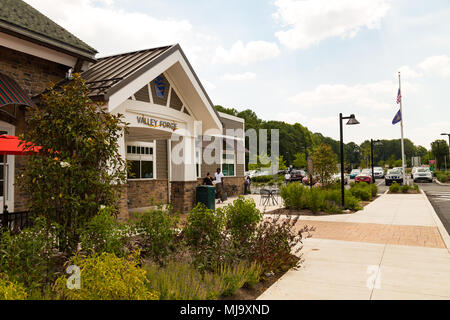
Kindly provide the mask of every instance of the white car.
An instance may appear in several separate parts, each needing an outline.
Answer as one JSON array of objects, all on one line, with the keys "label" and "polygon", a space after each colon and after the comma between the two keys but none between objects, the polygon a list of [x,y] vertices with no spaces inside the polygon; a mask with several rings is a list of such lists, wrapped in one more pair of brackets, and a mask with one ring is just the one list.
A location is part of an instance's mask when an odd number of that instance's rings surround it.
[{"label": "white car", "polygon": [[362,174],[371,176],[372,174],[372,173],[371,169],[366,168],[362,170],[361,173]]},{"label": "white car", "polygon": [[[341,173],[335,173],[337,174],[333,174],[331,178],[333,180],[331,181],[337,182],[339,181],[340,183],[341,177]],[[344,176],[344,184],[348,184],[348,177],[345,173]]]},{"label": "white car", "polygon": [[429,168],[416,168],[418,169],[414,171],[413,178],[414,182],[423,181],[432,182],[433,180],[432,174]]},{"label": "white car", "polygon": [[383,168],[379,167],[374,167],[374,178],[376,179],[380,179],[384,178],[384,172]]},{"label": "white car", "polygon": [[413,176],[414,174],[417,170],[418,169],[421,167],[413,167],[411,171],[411,177],[413,180]]}]

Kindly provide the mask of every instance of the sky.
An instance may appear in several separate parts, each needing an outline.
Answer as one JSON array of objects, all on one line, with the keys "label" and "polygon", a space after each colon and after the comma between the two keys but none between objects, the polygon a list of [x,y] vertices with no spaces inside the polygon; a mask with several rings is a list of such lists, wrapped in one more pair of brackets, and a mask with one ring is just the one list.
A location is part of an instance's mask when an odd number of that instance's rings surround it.
[{"label": "sky", "polygon": [[100,52],[96,57],[179,43],[207,91],[214,104],[239,110],[251,108],[261,119],[300,123],[313,131],[339,140],[339,112],[346,116],[354,113],[360,125],[344,127],[344,141],[360,143],[369,139],[400,139],[400,123],[392,125],[392,120],[399,109],[396,99],[399,86],[398,72],[401,72],[404,136],[429,149],[432,141],[442,138],[441,133],[450,133],[450,110],[447,95],[450,85],[450,2],[446,0],[174,0],[24,0]]}]

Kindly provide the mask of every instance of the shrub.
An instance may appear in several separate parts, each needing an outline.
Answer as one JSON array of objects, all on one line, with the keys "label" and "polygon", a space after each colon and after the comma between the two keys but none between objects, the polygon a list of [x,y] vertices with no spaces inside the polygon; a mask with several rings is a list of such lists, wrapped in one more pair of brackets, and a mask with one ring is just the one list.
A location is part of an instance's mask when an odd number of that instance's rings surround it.
[{"label": "shrub", "polygon": [[138,266],[140,263],[139,252],[136,252],[126,258],[120,258],[111,253],[102,252],[104,253],[88,256],[76,255],[70,260],[72,264],[78,266],[81,270],[81,285],[80,289],[69,289],[67,286],[67,278],[65,275],[58,278],[55,283],[54,288],[59,298],[71,300],[158,300],[158,294],[147,287],[148,283],[145,270]]},{"label": "shrub", "polygon": [[363,208],[361,207],[360,200],[354,196],[352,194],[349,190],[345,190],[345,204],[346,208],[347,208],[354,211],[362,210]]},{"label": "shrub", "polygon": [[325,202],[325,197],[326,191],[323,190],[319,188],[313,188],[307,190],[306,195],[308,195],[308,207],[311,211],[315,213],[321,211],[319,210],[324,209],[325,205],[324,200]]},{"label": "shrub", "polygon": [[165,211],[160,208],[157,210],[153,210],[147,211],[137,217],[137,219],[135,223],[136,229],[140,236],[140,244],[143,249],[143,255],[149,257],[158,263],[162,264],[167,257],[172,253],[176,251],[177,238],[177,225],[179,220],[177,215],[176,215],[170,211]]},{"label": "shrub", "polygon": [[197,300],[216,299],[224,291],[225,284],[222,278],[216,274],[206,272],[203,274],[191,264],[184,261],[169,260],[163,268],[155,264],[148,264],[144,266],[150,290],[160,292],[160,300]]},{"label": "shrub", "polygon": [[[364,201],[370,201],[372,197],[373,193],[372,187],[369,184],[365,182],[360,182],[360,183],[352,185],[350,189],[351,194],[356,197]],[[376,196],[377,189],[375,190],[375,194]]]},{"label": "shrub", "polygon": [[301,210],[307,207],[307,200],[304,196],[306,189],[301,183],[295,182],[282,187],[280,194],[287,208]]},{"label": "shrub", "polygon": [[[240,243],[246,243],[255,230],[257,225],[262,220],[263,214],[256,207],[256,205],[253,199],[246,199],[241,196],[238,199],[233,201],[233,203],[228,205],[221,210],[223,212],[217,213],[226,218],[226,227],[230,232],[232,239]],[[216,210],[220,212],[220,209]]]},{"label": "shrub", "polygon": [[253,182],[260,183],[266,183],[273,182],[273,175],[263,175],[261,176],[256,176],[251,178],[252,183]]},{"label": "shrub", "polygon": [[376,197],[378,192],[378,187],[375,183],[371,183],[373,184],[370,184],[370,188],[372,197]]},{"label": "shrub", "polygon": [[5,275],[0,275],[0,300],[26,300],[27,298],[27,293],[23,285],[19,284],[15,282],[9,281],[7,276]]},{"label": "shrub", "polygon": [[[280,221],[280,215],[277,216],[265,219],[258,226],[256,230],[255,235],[252,239],[250,250],[248,252],[248,261],[255,261],[261,265],[262,273],[285,271],[291,268],[299,266],[302,261],[301,255],[297,256],[302,248],[300,245],[303,237],[303,233],[314,230],[306,226],[300,230],[294,232],[295,226],[300,216],[296,216],[294,219],[290,216]],[[308,233],[307,237],[311,237]]]},{"label": "shrub", "polygon": [[414,183],[414,190],[417,192],[421,191],[419,190],[419,186],[418,185]]},{"label": "shrub", "polygon": [[400,185],[396,182],[395,182],[391,184],[389,188],[389,190],[391,193],[395,193],[399,192],[400,188]]},{"label": "shrub", "polygon": [[401,188],[402,193],[408,193],[408,192],[411,188],[410,186],[405,184],[406,185],[402,185]]},{"label": "shrub", "polygon": [[2,273],[6,274],[11,281],[21,283],[31,290],[42,288],[47,284],[54,281],[55,277],[52,271],[54,265],[53,254],[57,229],[56,225],[47,226],[44,219],[38,218],[32,228],[28,228],[17,234],[11,235],[8,230],[2,234],[0,240],[0,269]]},{"label": "shrub", "polygon": [[184,238],[185,242],[188,246],[194,258],[194,263],[200,268],[210,269],[214,263],[220,262],[221,259],[223,259],[222,254],[226,248],[225,236],[221,233],[224,229],[225,221],[222,210],[218,210],[215,212],[207,208],[203,204],[199,203],[188,215],[186,224],[183,230]]},{"label": "shrub", "polygon": [[438,180],[443,183],[445,183],[450,182],[450,172],[444,172],[436,171],[435,173],[437,180]]},{"label": "shrub", "polygon": [[129,226],[123,223],[120,223],[113,214],[113,210],[107,207],[105,208],[101,208],[98,214],[91,219],[87,224],[85,229],[81,233],[81,245],[83,249],[98,253],[105,252],[113,253],[117,256],[124,256],[129,254],[126,245],[130,242],[131,231]]}]

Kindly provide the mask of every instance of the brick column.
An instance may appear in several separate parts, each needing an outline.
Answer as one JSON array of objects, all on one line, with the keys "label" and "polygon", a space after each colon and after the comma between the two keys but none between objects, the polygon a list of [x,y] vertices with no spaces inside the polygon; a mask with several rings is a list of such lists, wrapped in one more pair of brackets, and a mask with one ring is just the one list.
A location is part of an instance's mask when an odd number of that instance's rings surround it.
[{"label": "brick column", "polygon": [[170,201],[173,206],[174,210],[182,213],[186,213],[190,211],[194,207],[196,198],[196,188],[199,184],[198,181],[172,181],[171,184],[171,201]]},{"label": "brick column", "polygon": [[129,219],[128,204],[128,193],[127,195],[128,186],[125,184],[120,187],[121,189],[121,193],[118,205],[119,207],[119,214],[118,219],[121,221],[126,221]]}]

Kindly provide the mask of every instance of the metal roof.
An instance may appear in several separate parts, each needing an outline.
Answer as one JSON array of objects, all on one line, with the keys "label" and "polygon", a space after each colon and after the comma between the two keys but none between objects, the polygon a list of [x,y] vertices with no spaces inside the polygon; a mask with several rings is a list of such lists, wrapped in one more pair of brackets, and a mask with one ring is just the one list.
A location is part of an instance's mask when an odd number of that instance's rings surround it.
[{"label": "metal roof", "polygon": [[114,55],[97,59],[97,62],[91,66],[88,70],[82,73],[82,77],[85,81],[90,91],[90,96],[104,96],[111,94],[110,90],[117,85],[121,87],[125,85],[124,82],[129,83],[131,78],[135,79],[137,74],[142,74],[143,68],[153,65],[161,60],[159,58],[165,52],[174,47],[175,46],[164,46],[166,47],[161,47]]},{"label": "metal roof", "polygon": [[0,0],[0,31],[13,34],[16,36],[23,37],[29,40],[74,53],[78,55],[85,56],[92,60],[97,52],[94,48],[91,47],[68,31],[23,1],[21,0]]}]

